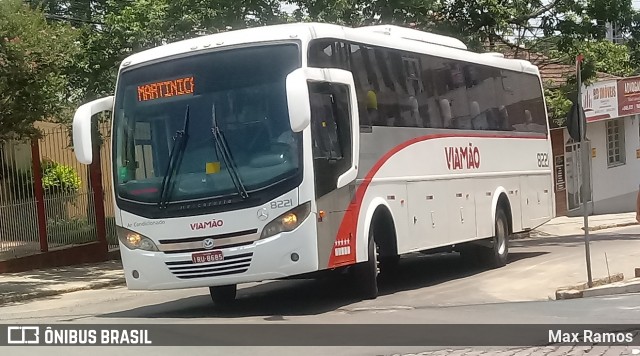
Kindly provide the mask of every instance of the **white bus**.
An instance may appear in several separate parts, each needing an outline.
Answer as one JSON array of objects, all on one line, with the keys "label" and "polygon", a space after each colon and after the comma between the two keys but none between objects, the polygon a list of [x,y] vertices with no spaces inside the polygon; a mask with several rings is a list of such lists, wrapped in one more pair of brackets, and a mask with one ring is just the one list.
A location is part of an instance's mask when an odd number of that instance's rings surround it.
[{"label": "white bus", "polygon": [[120,66],[114,95],[79,107],[73,121],[73,141],[78,160],[88,165],[92,160],[91,117],[101,111],[112,111],[112,176],[118,238],[129,290],[154,290],[208,287],[215,304],[234,301],[238,283],[313,276],[314,272],[339,269],[351,272],[363,298],[378,296],[378,276],[394,269],[400,256],[413,252],[456,251],[496,268],[507,264],[509,235],[534,228],[554,216],[550,137],[539,70],[527,61],[506,59],[497,54],[476,54],[456,39],[394,26],[350,28],[327,24],[305,23],[245,29],[176,42],[129,56]]}]

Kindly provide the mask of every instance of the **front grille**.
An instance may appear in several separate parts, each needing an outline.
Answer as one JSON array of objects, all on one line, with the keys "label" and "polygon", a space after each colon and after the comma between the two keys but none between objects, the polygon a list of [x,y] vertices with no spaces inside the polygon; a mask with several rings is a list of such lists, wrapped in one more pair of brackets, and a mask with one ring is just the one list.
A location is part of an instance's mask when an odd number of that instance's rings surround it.
[{"label": "front grille", "polygon": [[[182,253],[203,252],[208,251],[210,250],[203,248],[205,247],[201,247],[199,248],[188,248],[176,250],[167,250],[161,251],[167,254],[178,254]],[[226,248],[239,247],[251,245],[253,244],[253,241],[248,241],[250,242],[246,242],[221,246],[216,246],[216,248]]]},{"label": "front grille", "polygon": [[202,242],[206,239],[212,239],[214,242],[214,248],[219,249],[244,246],[253,244],[255,241],[259,240],[260,236],[257,229],[253,229],[251,230],[240,231],[215,235],[195,237],[188,237],[176,239],[164,239],[157,241],[159,242],[158,246],[159,250],[166,254],[190,253],[193,252],[206,251]]},{"label": "front grille", "polygon": [[252,259],[253,253],[245,253],[243,254],[229,256],[225,256],[222,261],[207,263],[195,264],[190,260],[165,262],[172,274],[181,279],[188,279],[212,277],[236,274],[245,273],[248,269]]},{"label": "front grille", "polygon": [[259,230],[256,229],[250,229],[252,230],[247,230],[220,234],[208,236],[194,237],[187,238],[169,239],[165,239],[159,240],[159,244],[173,244],[180,243],[197,242],[201,242],[207,238],[218,239],[237,237],[254,234]]}]

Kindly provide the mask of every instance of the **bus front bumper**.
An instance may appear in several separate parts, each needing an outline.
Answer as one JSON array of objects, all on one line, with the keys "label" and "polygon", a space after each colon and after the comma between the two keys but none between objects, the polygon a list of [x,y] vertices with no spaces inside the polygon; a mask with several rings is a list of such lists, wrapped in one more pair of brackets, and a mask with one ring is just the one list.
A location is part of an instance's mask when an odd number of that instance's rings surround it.
[{"label": "bus front bumper", "polygon": [[152,252],[137,250],[130,250],[121,244],[120,248],[127,286],[131,290],[160,290],[205,287],[254,282],[277,279],[317,271],[318,265],[315,221],[312,214],[293,232],[279,234],[266,239],[257,241],[250,245],[233,248],[221,249],[225,260],[217,262],[195,264],[191,262],[193,253],[167,254],[160,252]]}]

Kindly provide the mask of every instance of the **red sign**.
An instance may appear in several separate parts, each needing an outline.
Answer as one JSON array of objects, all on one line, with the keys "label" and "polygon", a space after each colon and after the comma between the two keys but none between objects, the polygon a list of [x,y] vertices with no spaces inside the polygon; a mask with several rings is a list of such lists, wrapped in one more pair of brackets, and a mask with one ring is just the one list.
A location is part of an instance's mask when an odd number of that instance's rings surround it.
[{"label": "red sign", "polygon": [[480,152],[478,148],[473,146],[473,144],[469,143],[469,146],[461,147],[445,147],[445,155],[447,163],[448,170],[467,169],[478,169],[480,166]]},{"label": "red sign", "polygon": [[191,223],[190,226],[192,230],[211,229],[211,228],[222,227],[224,223],[223,222],[222,220],[218,220],[214,219],[210,221],[208,221],[195,223]]},{"label": "red sign", "polygon": [[640,113],[640,77],[635,77],[618,80],[618,116],[626,116]]}]

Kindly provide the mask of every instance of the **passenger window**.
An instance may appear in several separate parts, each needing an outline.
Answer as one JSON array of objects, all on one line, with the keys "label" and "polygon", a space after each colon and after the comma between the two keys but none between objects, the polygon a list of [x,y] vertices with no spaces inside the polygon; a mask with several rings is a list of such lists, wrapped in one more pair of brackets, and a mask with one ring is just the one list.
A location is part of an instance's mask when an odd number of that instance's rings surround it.
[{"label": "passenger window", "polygon": [[349,70],[349,54],[348,45],[342,42],[339,42],[327,40],[319,40],[311,43],[309,50],[309,65],[313,67],[328,68],[335,68]]}]

